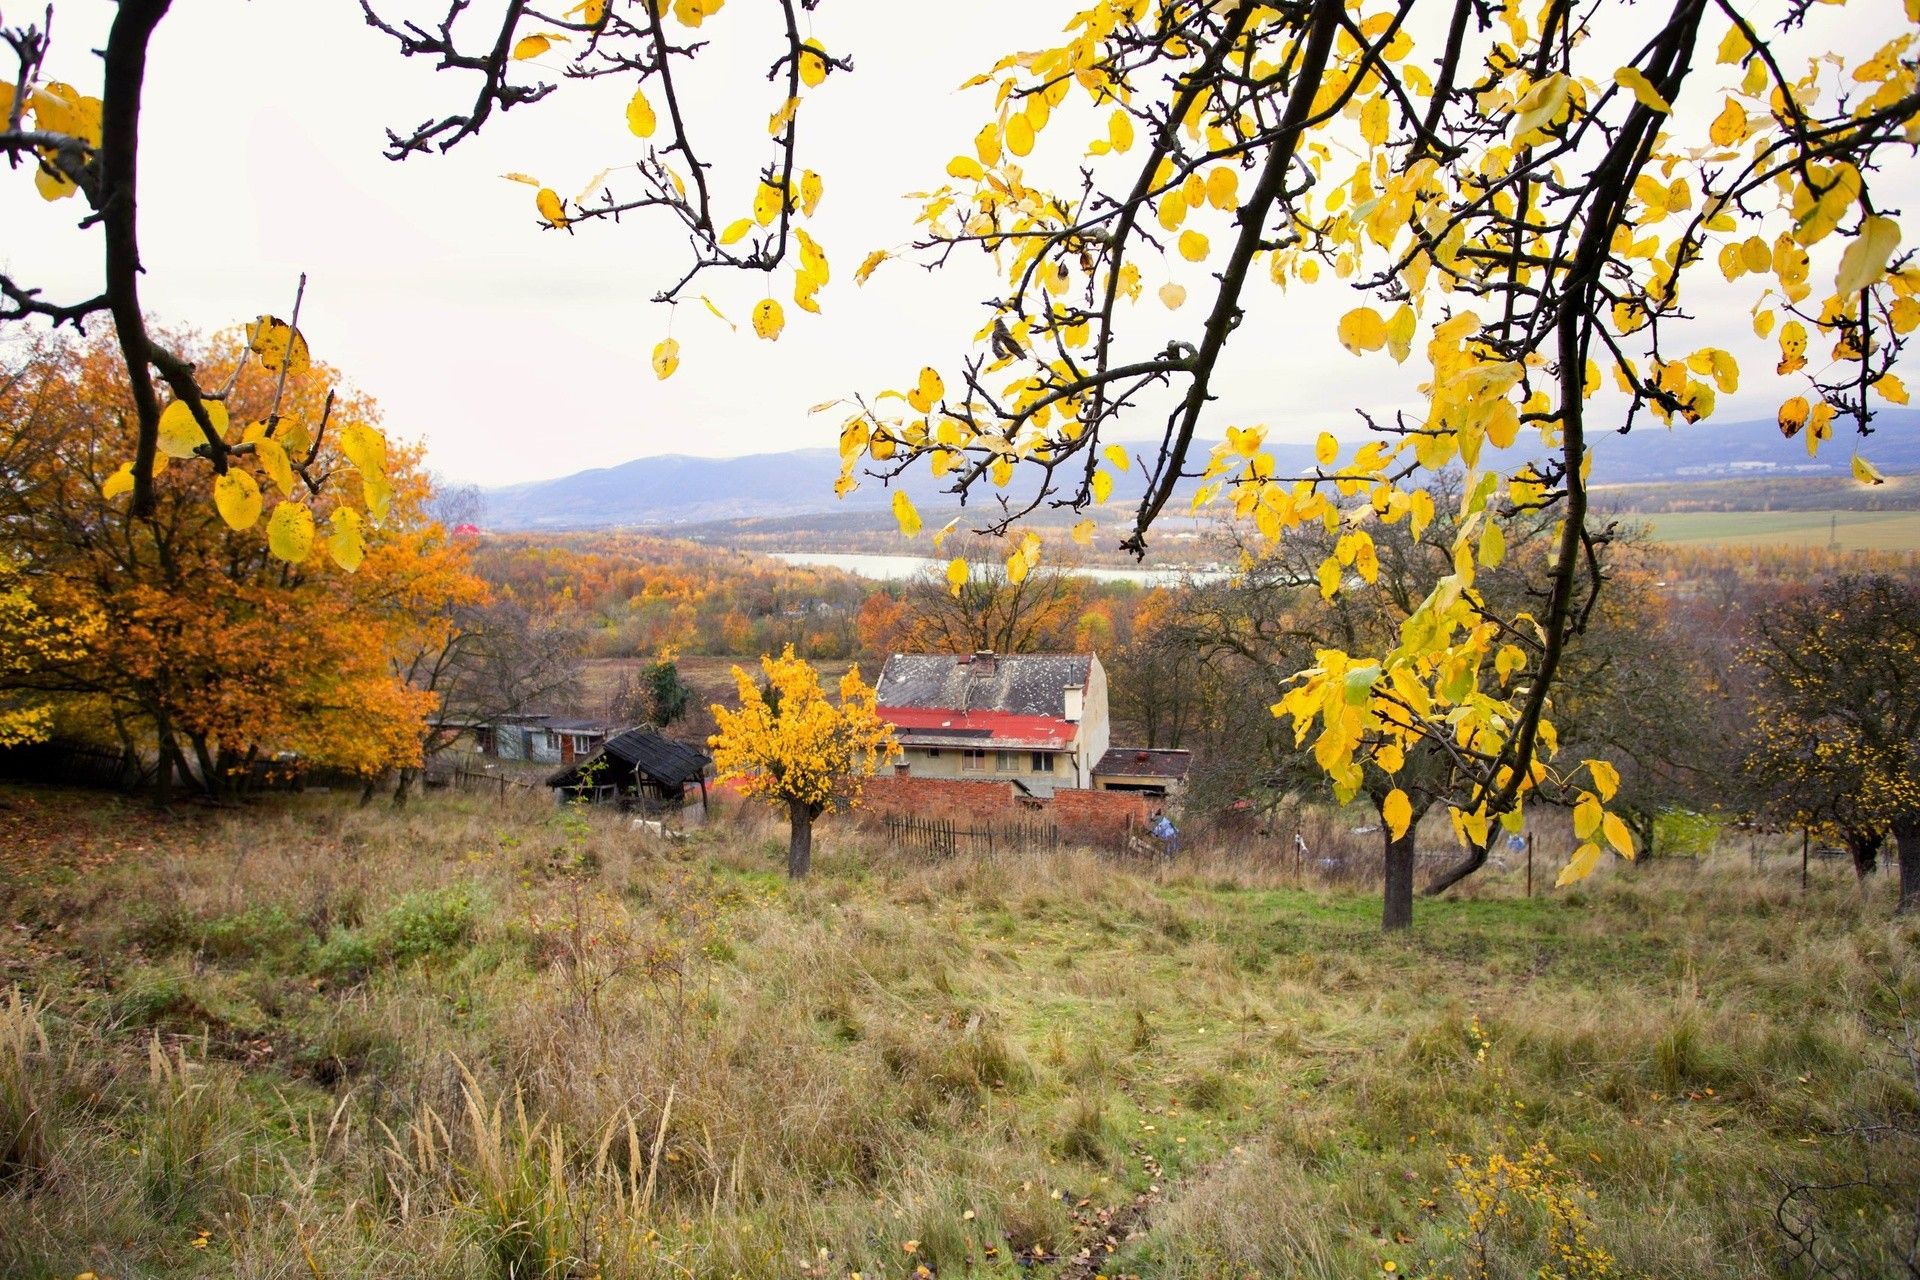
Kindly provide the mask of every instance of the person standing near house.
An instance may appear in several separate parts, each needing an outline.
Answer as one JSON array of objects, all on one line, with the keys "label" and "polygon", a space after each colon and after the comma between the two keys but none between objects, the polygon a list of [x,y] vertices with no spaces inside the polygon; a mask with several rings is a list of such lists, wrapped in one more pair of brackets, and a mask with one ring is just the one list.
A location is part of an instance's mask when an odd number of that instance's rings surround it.
[{"label": "person standing near house", "polygon": [[1178,834],[1177,829],[1165,812],[1156,810],[1149,830],[1151,834],[1161,842],[1163,857],[1171,859],[1178,850]]}]

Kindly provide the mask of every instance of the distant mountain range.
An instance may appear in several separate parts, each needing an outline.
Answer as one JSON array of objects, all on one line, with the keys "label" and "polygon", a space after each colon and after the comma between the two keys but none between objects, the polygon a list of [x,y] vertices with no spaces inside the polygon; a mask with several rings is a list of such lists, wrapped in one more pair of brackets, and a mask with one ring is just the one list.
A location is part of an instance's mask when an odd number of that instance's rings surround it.
[{"label": "distant mountain range", "polygon": [[[671,526],[752,518],[878,511],[891,501],[892,490],[869,478],[841,502],[832,495],[840,461],[833,450],[820,448],[719,459],[663,454],[551,479],[486,490],[486,527],[502,531],[548,531]],[[1748,422],[1666,429],[1652,423],[1625,434],[1598,434],[1592,480],[1595,485],[1845,475],[1850,467],[1854,443],[1843,435],[1809,460],[1802,440],[1784,440],[1772,422]],[[1885,474],[1920,474],[1920,410],[1894,409],[1882,413],[1864,450]],[[928,517],[954,509],[954,498],[921,466],[899,482]],[[1285,473],[1312,467],[1310,443],[1275,443],[1275,465]],[[1118,506],[1138,497],[1144,484],[1139,466],[1117,478],[1112,503]],[[1194,451],[1204,459],[1209,444]]]}]

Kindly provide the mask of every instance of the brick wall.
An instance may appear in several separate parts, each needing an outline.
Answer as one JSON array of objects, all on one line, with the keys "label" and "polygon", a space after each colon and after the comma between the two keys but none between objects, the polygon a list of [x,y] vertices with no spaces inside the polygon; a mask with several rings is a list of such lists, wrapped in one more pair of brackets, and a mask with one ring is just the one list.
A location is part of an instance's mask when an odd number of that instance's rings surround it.
[{"label": "brick wall", "polygon": [[1010,781],[964,781],[917,777],[874,776],[865,780],[859,812],[872,816],[966,816],[977,814],[1001,817],[1019,809],[1013,785]]},{"label": "brick wall", "polygon": [[1064,840],[1071,837],[1109,843],[1118,843],[1130,832],[1141,836],[1157,803],[1151,798],[1128,792],[1056,788],[1047,813],[1057,824]]}]

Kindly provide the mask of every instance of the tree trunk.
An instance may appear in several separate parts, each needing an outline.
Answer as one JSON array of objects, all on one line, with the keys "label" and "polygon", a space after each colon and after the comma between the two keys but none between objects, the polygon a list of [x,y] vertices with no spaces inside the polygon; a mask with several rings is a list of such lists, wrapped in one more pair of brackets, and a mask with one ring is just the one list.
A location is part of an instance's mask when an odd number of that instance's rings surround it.
[{"label": "tree trunk", "polygon": [[408,799],[415,772],[412,768],[403,767],[398,772],[398,779],[393,796],[393,804],[398,807],[404,807]]},{"label": "tree trunk", "polygon": [[1413,920],[1413,900],[1415,857],[1415,834],[1417,823],[1410,822],[1400,839],[1393,839],[1384,825],[1382,829],[1385,840],[1385,875],[1382,926],[1384,931],[1391,932],[1409,928]]},{"label": "tree trunk", "polygon": [[1907,914],[1920,911],[1920,813],[1904,815],[1893,824],[1892,831],[1896,846],[1899,871],[1899,896],[1897,914]]},{"label": "tree trunk", "polygon": [[1866,879],[1878,869],[1878,856],[1884,837],[1877,833],[1851,830],[1845,833],[1845,843],[1851,855],[1857,879],[1864,886]]},{"label": "tree trunk", "polygon": [[809,874],[811,865],[812,825],[815,814],[811,806],[797,800],[789,801],[790,827],[790,838],[788,856],[788,874],[791,879],[803,879]]}]

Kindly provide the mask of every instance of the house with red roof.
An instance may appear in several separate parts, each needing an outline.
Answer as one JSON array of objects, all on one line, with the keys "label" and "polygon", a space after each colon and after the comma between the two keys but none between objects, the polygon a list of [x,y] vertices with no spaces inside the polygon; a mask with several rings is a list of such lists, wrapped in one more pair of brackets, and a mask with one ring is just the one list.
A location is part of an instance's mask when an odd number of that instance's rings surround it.
[{"label": "house with red roof", "polygon": [[[1185,778],[1185,752],[1153,752],[1152,769],[1142,767],[1132,749],[1111,750],[1106,674],[1094,654],[1000,654],[984,651],[965,655],[891,654],[876,685],[879,714],[892,724],[902,755],[893,767],[897,776],[958,780],[1011,782],[1019,792],[1045,800],[1058,788],[1136,790],[1163,797]],[[1111,777],[1103,776],[1102,762],[1111,758],[1126,766]]]}]

